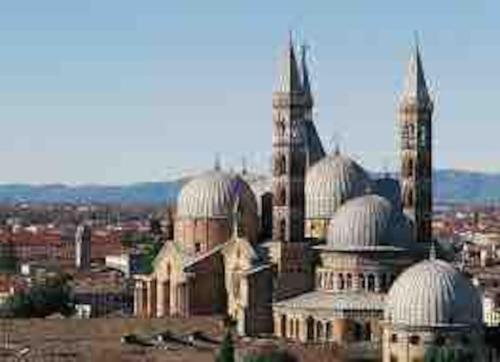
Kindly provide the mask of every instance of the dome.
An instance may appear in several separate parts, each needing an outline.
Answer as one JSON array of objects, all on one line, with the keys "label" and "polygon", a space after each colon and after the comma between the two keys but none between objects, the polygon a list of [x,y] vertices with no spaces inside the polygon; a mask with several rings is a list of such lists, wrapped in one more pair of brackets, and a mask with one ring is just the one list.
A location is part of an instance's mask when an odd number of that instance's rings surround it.
[{"label": "dome", "polygon": [[307,172],[305,182],[305,210],[306,218],[311,219],[330,219],[338,208],[348,199],[364,194],[370,184],[369,177],[362,167],[349,158],[338,153],[335,153],[324,158],[312,166]]},{"label": "dome", "polygon": [[182,218],[230,218],[232,215],[232,210],[236,193],[240,194],[240,203],[243,212],[257,213],[257,205],[254,194],[246,182],[238,176],[216,170],[207,172],[199,176],[194,178],[183,187],[178,197],[177,210],[177,217]]},{"label": "dome", "polygon": [[386,319],[395,325],[422,327],[461,325],[480,325],[482,321],[482,306],[479,292],[463,274],[445,261],[436,259],[432,260],[425,260],[409,268],[396,279],[388,294],[385,311]]},{"label": "dome", "polygon": [[331,221],[328,228],[327,243],[327,247],[336,250],[394,250],[404,248],[411,241],[411,231],[409,222],[403,214],[399,211],[386,198],[373,194],[362,196],[350,200],[340,207]]}]

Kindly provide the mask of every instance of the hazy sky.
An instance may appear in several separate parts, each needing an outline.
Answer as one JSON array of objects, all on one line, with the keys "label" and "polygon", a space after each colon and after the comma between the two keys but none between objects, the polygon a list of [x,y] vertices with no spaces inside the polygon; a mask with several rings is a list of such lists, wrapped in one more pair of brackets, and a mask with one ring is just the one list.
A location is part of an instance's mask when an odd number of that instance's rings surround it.
[{"label": "hazy sky", "polygon": [[295,29],[297,41],[305,40],[310,44],[313,85],[316,92],[316,123],[325,145],[331,150],[331,136],[338,133],[342,149],[370,169],[394,168],[398,165],[396,107],[415,29],[419,31],[426,74],[435,98],[435,163],[436,167],[499,171],[500,141],[500,1],[459,0],[439,1],[299,1],[79,0],[0,0],[0,117],[3,131],[0,146],[1,182],[123,183],[166,179],[180,173],[213,166],[214,152],[219,152],[225,166],[239,167],[241,157],[246,156],[251,167],[268,168],[271,144],[271,95],[277,72],[277,60],[289,28]]}]

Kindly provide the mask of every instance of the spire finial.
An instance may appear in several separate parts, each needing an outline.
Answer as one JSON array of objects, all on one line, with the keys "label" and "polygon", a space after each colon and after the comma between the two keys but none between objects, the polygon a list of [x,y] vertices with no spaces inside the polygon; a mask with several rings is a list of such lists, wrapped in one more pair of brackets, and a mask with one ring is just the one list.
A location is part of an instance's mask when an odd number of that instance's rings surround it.
[{"label": "spire finial", "polygon": [[419,42],[419,35],[417,30],[414,30],[414,45],[416,52],[419,52],[420,45]]},{"label": "spire finial", "polygon": [[338,156],[339,154],[340,156],[340,137],[338,133],[336,132],[334,132],[331,138],[331,146],[333,149],[333,153]]},{"label": "spire finial", "polygon": [[244,155],[242,158],[242,172],[241,170],[242,175],[246,175],[248,172],[247,167],[247,163],[246,158]]},{"label": "spire finial", "polygon": [[429,253],[429,260],[431,260],[431,261],[436,259],[436,253],[435,242],[433,241],[432,240],[431,245]]},{"label": "spire finial", "polygon": [[221,169],[221,165],[220,156],[218,152],[215,154],[214,163],[214,170],[216,171],[220,171]]}]

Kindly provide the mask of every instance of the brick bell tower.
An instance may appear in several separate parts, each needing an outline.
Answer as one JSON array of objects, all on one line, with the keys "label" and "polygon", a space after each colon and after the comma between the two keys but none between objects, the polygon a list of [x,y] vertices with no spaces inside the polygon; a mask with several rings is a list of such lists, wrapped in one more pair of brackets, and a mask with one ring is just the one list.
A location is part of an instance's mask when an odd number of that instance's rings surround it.
[{"label": "brick bell tower", "polygon": [[428,91],[425,78],[418,44],[416,44],[409,61],[405,82],[405,86],[401,98],[399,108],[399,118],[401,129],[401,188],[404,211],[412,220],[414,224],[414,237],[416,242],[430,242],[432,238],[432,123],[433,103]]},{"label": "brick bell tower", "polygon": [[274,246],[271,256],[276,266],[275,294],[277,299],[299,293],[309,288],[310,270],[310,264],[308,260],[308,246],[304,241],[304,185],[306,162],[304,131],[305,114],[310,102],[303,90],[300,72],[296,60],[293,42],[291,35],[281,60],[278,84],[272,98],[273,112],[272,157],[273,223],[272,242]]}]

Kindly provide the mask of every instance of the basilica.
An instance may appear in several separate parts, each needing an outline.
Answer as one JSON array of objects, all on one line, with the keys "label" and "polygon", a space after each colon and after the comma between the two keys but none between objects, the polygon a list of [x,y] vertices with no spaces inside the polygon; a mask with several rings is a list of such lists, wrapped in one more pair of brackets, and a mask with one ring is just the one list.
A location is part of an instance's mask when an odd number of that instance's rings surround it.
[{"label": "basilica", "polygon": [[437,256],[432,240],[432,117],[434,104],[426,84],[420,52],[417,45],[411,54],[398,109],[401,165],[399,180],[386,176],[376,178],[350,157],[339,150],[326,154],[315,126],[313,117],[314,99],[311,89],[305,49],[301,48],[300,59],[290,36],[281,56],[278,79],[272,100],[272,174],[264,187],[251,182],[244,171],[240,174],[222,170],[219,165],[189,180],[178,195],[173,234],[156,257],[152,273],[135,275],[134,314],[139,317],[150,318],[167,316],[226,315],[234,320],[237,332],[243,336],[271,336],[306,343],[365,343],[380,347],[384,361],[423,361],[424,352],[440,338],[454,341],[477,361],[482,360],[482,309],[479,294],[469,280],[451,265]]}]

